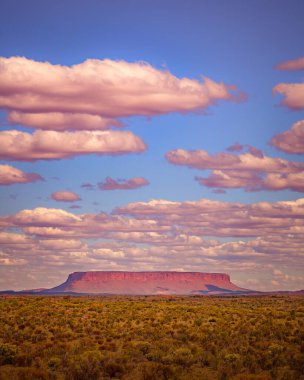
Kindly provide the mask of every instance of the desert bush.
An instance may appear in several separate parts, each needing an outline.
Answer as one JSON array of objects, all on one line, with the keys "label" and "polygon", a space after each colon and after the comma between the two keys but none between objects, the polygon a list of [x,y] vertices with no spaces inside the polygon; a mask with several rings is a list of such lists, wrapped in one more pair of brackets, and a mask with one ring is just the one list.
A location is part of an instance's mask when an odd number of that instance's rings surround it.
[{"label": "desert bush", "polygon": [[160,296],[132,297],[18,297],[0,298],[0,380],[30,379],[79,380],[111,379],[134,380],[164,379],[177,380],[199,379],[266,380],[270,379],[289,380],[300,378],[304,373],[304,322],[304,296],[282,296],[273,297],[266,296],[228,297],[164,297]]},{"label": "desert bush", "polygon": [[14,361],[17,355],[18,349],[19,348],[15,345],[10,343],[0,343],[0,365],[10,364],[14,364]]}]

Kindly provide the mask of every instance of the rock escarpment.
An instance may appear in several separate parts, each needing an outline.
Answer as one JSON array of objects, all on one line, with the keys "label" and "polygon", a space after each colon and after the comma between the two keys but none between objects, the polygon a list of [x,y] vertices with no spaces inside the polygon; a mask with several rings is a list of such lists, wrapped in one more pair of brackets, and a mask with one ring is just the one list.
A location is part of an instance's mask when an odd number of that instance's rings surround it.
[{"label": "rock escarpment", "polygon": [[212,294],[227,292],[246,292],[246,290],[239,287],[232,283],[228,274],[218,273],[184,272],[159,271],[151,272],[105,271],[93,271],[91,272],[75,272],[69,275],[67,281],[60,285],[49,290],[49,292],[65,292],[82,293],[128,295],[143,295],[166,294],[178,294],[182,295],[191,294]]}]

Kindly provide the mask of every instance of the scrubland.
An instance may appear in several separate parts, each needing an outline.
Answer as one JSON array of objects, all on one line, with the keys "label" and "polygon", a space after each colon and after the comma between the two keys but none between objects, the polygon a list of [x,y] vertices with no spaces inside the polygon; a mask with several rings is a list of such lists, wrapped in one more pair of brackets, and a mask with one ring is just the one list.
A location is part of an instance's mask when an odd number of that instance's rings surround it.
[{"label": "scrubland", "polygon": [[293,295],[277,295],[273,296],[185,297],[164,296],[130,297],[10,296],[0,296],[0,380],[68,379],[73,380],[106,379],[147,380],[180,379],[184,380],[267,379],[295,380],[304,378],[304,297]]}]

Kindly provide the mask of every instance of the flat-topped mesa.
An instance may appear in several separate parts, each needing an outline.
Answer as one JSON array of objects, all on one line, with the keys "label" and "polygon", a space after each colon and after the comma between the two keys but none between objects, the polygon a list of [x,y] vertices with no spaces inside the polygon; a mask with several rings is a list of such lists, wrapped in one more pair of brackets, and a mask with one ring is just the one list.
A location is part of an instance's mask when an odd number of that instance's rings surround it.
[{"label": "flat-topped mesa", "polygon": [[93,271],[91,272],[75,272],[69,275],[67,281],[56,287],[49,290],[52,292],[72,292],[79,293],[112,294],[142,295],[163,294],[199,294],[229,292],[241,292],[245,290],[232,283],[228,274],[220,273],[184,272],[158,271],[149,272],[149,271],[140,272],[120,271]]}]

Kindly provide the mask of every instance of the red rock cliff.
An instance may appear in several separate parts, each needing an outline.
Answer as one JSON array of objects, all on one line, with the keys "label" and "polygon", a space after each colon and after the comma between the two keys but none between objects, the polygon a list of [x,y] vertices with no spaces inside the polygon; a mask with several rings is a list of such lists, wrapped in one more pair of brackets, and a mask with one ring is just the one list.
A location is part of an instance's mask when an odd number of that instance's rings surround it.
[{"label": "red rock cliff", "polygon": [[244,289],[238,287],[231,282],[228,274],[216,273],[186,272],[156,271],[158,272],[137,272],[115,271],[94,271],[90,272],[75,272],[70,274],[66,282],[50,290],[54,292],[70,292],[85,293],[143,295],[152,294],[196,294],[213,293],[227,291],[243,291]]}]

